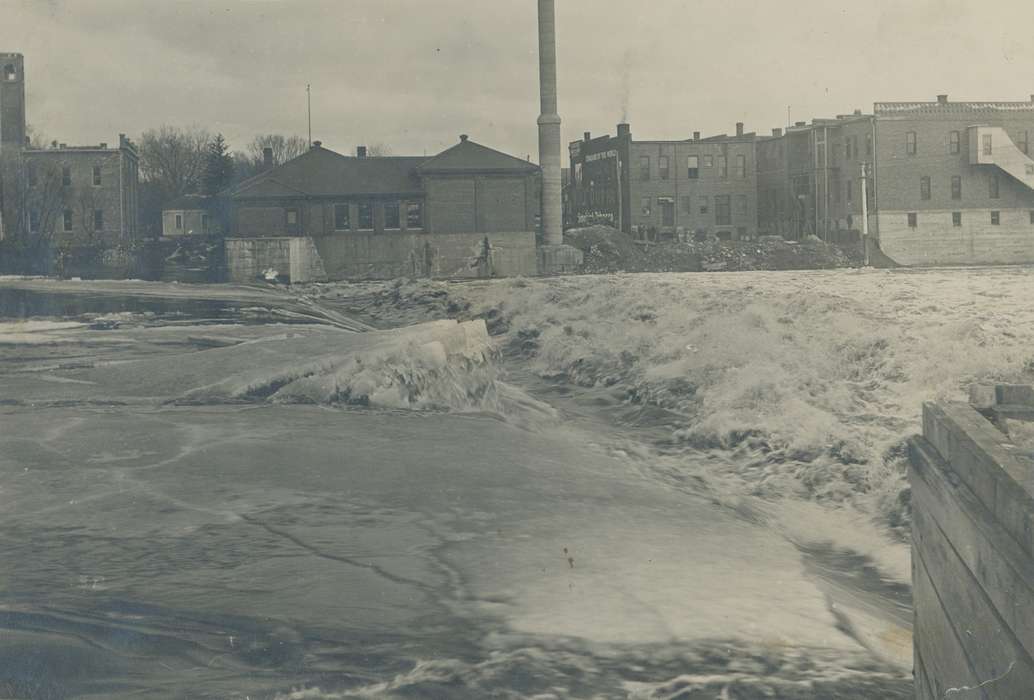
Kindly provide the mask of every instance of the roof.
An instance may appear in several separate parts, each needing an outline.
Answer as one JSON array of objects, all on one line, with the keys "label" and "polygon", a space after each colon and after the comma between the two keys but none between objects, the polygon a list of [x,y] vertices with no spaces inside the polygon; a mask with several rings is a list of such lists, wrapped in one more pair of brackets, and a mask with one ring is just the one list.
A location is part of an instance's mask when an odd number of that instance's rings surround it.
[{"label": "roof", "polygon": [[419,172],[424,173],[487,172],[498,173],[503,172],[522,173],[539,172],[539,166],[529,161],[523,160],[471,141],[464,135],[458,143],[419,165]]},{"label": "roof", "polygon": [[232,197],[319,196],[389,194],[418,194],[421,190],[416,174],[416,167],[427,159],[423,157],[358,157],[344,156],[321,146],[315,146],[298,157],[249,179],[222,193]]},{"label": "roof", "polygon": [[208,210],[212,204],[212,198],[205,195],[197,194],[186,194],[179,197],[163,206],[163,211],[176,210]]}]

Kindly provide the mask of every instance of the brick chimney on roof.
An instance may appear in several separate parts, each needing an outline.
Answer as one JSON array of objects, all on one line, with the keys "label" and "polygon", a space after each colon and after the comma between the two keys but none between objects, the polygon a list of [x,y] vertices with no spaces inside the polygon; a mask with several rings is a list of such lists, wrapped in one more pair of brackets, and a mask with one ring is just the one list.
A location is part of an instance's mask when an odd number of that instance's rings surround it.
[{"label": "brick chimney on roof", "polygon": [[783,136],[782,135],[782,128],[773,128],[772,131],[772,136],[777,137]]},{"label": "brick chimney on roof", "polygon": [[695,141],[699,141],[700,139],[701,132],[697,131],[693,131],[693,140]]},{"label": "brick chimney on roof", "polygon": [[744,130],[744,123],[742,122],[737,122],[736,125],[736,135],[739,136],[743,136]]},{"label": "brick chimney on roof", "polygon": [[460,142],[466,142],[469,138],[467,134],[460,134]]},{"label": "brick chimney on roof", "polygon": [[313,141],[310,148],[313,149],[317,149],[321,148],[322,144],[322,142],[318,140],[314,141]]},{"label": "brick chimney on roof", "polygon": [[941,95],[937,95],[937,103],[942,105],[948,103],[948,95],[946,94],[939,94]]},{"label": "brick chimney on roof", "polygon": [[357,146],[356,153],[357,158],[367,158],[367,146]]},{"label": "brick chimney on roof", "polygon": [[268,168],[272,167],[273,163],[273,152],[271,147],[264,147],[263,150],[263,163],[264,167]]}]

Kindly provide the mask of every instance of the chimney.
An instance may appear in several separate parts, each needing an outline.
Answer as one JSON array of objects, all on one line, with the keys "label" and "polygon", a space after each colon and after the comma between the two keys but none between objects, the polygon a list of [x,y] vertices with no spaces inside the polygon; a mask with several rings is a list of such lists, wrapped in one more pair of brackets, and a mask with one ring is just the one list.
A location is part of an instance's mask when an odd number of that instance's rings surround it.
[{"label": "chimney", "polygon": [[739,136],[743,136],[744,130],[744,123],[740,122],[736,122],[736,135]]},{"label": "chimney", "polygon": [[853,113],[856,116],[861,116],[862,114],[862,110],[858,108],[856,108]]},{"label": "chimney", "polygon": [[693,140],[695,141],[699,141],[701,132],[697,131],[693,131]]},{"label": "chimney", "polygon": [[948,103],[948,95],[946,94],[939,94],[941,95],[937,95],[937,103],[943,105]]},{"label": "chimney", "polygon": [[617,137],[631,136],[630,128],[630,124],[624,122],[617,124]]},{"label": "chimney", "polygon": [[557,66],[555,0],[538,0],[538,27],[540,110],[538,120],[539,164],[541,168],[541,226],[544,243],[548,245],[563,245],[563,219],[561,149],[561,121],[557,107]]},{"label": "chimney", "polygon": [[99,148],[102,149],[107,149],[108,145],[106,142],[103,142],[99,144]]},{"label": "chimney", "polygon": [[583,135],[583,139],[587,142],[591,140],[591,132],[589,131],[585,131]]},{"label": "chimney", "polygon": [[807,126],[807,122],[803,121],[798,121],[793,125],[796,127],[803,127]]},{"label": "chimney", "polygon": [[317,149],[321,148],[322,144],[322,142],[318,140],[314,141],[313,141],[310,147],[312,149]]},{"label": "chimney", "polygon": [[266,169],[272,167],[273,163],[273,152],[271,147],[264,147],[263,150],[263,165]]},{"label": "chimney", "polygon": [[367,150],[366,146],[357,146],[356,153],[356,158],[367,158]]},{"label": "chimney", "polygon": [[65,143],[59,143],[59,148],[61,149],[65,149],[67,148],[67,144]]},{"label": "chimney", "polygon": [[460,134],[459,138],[461,143],[462,142],[466,142],[469,138],[467,134]]},{"label": "chimney", "polygon": [[773,128],[772,131],[772,136],[777,137],[781,137],[783,132],[781,128]]}]

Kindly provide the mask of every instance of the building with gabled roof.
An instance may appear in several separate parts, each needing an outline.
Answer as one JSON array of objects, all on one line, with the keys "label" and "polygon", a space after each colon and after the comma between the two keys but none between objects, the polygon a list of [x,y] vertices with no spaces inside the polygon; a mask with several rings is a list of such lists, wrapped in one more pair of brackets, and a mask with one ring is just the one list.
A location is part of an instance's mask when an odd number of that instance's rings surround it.
[{"label": "building with gabled roof", "polygon": [[[364,146],[357,148],[355,155],[342,155],[315,141],[309,151],[288,162],[269,169],[221,193],[228,205],[229,250],[249,248],[251,259],[264,246],[249,239],[311,238],[312,246],[298,242],[265,246],[282,250],[303,248],[320,257],[323,271],[312,275],[333,278],[386,278],[408,275],[455,277],[535,273],[535,237],[540,199],[539,166],[474,142],[463,134],[458,143],[433,157],[369,156]],[[236,271],[230,254],[231,279],[251,279],[264,263],[243,264]]]}]

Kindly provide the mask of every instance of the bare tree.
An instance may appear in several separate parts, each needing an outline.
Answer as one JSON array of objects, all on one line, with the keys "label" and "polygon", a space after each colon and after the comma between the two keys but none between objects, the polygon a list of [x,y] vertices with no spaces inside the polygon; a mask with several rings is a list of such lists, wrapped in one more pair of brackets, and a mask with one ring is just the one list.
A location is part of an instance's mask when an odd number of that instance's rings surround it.
[{"label": "bare tree", "polygon": [[63,160],[54,157],[36,158],[16,152],[6,152],[0,159],[0,180],[3,184],[0,206],[3,211],[4,241],[14,255],[21,256],[26,266],[39,268],[45,271],[45,261],[53,244],[61,242],[58,238],[58,226],[66,206],[67,193],[62,181]]},{"label": "bare tree", "polygon": [[264,134],[255,137],[248,145],[245,152],[246,157],[251,161],[254,166],[261,166],[264,161],[264,150],[267,148],[271,149],[273,166],[279,165],[304,153],[308,150],[308,142],[300,136],[285,136],[281,134]]},{"label": "bare tree", "polygon": [[143,133],[139,142],[140,173],[143,180],[157,185],[164,198],[169,199],[198,190],[205,165],[207,147],[213,136],[206,130],[198,126],[181,128],[165,125],[156,130],[152,129]]}]

